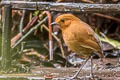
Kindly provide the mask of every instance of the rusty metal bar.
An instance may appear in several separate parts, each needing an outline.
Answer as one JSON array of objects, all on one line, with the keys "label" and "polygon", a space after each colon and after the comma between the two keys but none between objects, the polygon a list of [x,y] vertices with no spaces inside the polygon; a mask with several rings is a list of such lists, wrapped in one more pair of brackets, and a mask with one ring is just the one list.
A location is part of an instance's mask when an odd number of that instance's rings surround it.
[{"label": "rusty metal bar", "polygon": [[2,49],[1,58],[2,56],[1,64],[2,70],[7,71],[9,70],[11,63],[11,55],[12,57],[10,50],[10,44],[11,40],[10,42],[11,38],[11,33],[12,19],[12,9],[11,5],[5,5],[4,8],[3,24],[2,31]]},{"label": "rusty metal bar", "polygon": [[8,4],[12,5],[12,8],[15,9],[20,9],[25,10],[23,9],[30,10],[38,10],[36,9],[41,10],[56,11],[65,12],[120,12],[120,4],[94,4],[80,3],[63,3],[49,2],[36,2],[22,1],[3,1],[2,0],[1,5],[8,5]]}]

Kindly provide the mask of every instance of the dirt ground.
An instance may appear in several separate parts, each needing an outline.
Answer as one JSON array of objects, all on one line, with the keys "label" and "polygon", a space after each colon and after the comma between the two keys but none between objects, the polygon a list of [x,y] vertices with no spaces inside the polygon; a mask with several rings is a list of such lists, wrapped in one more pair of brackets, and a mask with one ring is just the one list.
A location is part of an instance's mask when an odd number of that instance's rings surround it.
[{"label": "dirt ground", "polygon": [[[79,68],[67,67],[69,68],[65,67],[67,68],[50,68],[46,67],[45,69],[45,67],[43,68],[39,66],[34,66],[32,67],[31,68],[31,73],[27,73],[11,74],[0,74],[0,80],[3,79],[1,80],[6,80],[5,78],[9,79],[10,80],[22,80],[20,79],[25,80],[70,80],[70,77],[72,77],[76,72]],[[90,61],[87,62],[89,63],[87,63],[79,74],[77,79],[71,79],[72,80],[120,80],[120,65],[118,61],[118,59],[114,58],[116,59],[106,59],[104,66],[104,67],[100,65],[100,61],[98,59],[94,59],[93,62],[94,65],[93,66],[94,79],[92,79],[89,77],[91,68],[90,63]],[[16,79],[13,79],[14,78]]]},{"label": "dirt ground", "polygon": [[[96,59],[94,59],[93,62],[93,71],[95,79],[96,80],[120,80],[120,65],[118,61],[118,59],[106,59],[105,63],[103,64],[105,65],[100,65],[99,61],[100,63],[100,61]],[[39,74],[39,76],[47,78],[65,78],[63,79],[70,77],[72,77],[79,68],[71,68],[73,67],[65,68],[56,68],[58,69],[52,68],[40,68],[39,66],[37,67],[33,67],[31,71],[31,72],[35,74]],[[80,78],[75,80],[91,80],[90,77],[88,77],[90,74],[91,67],[90,66],[90,60],[84,67],[82,71],[79,73],[78,78]]]}]

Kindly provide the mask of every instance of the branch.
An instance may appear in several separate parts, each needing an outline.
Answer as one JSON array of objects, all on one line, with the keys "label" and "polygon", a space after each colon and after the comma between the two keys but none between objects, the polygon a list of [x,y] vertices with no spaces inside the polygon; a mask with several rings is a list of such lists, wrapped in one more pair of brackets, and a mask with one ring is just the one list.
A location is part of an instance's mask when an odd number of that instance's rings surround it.
[{"label": "branch", "polygon": [[113,20],[119,22],[120,22],[120,19],[112,16],[102,14],[98,13],[92,13],[97,16],[102,17]]},{"label": "branch", "polygon": [[51,20],[51,15],[49,11],[44,11],[43,14],[47,14],[48,18],[48,22],[49,30],[49,50],[50,60],[53,60],[53,44],[52,33]]},{"label": "branch", "polygon": [[[33,17],[32,19],[23,30],[23,32],[24,32],[29,29],[31,28],[31,25],[32,27],[37,20],[38,20],[38,16]],[[23,35],[20,33],[19,32],[16,36],[11,39],[11,47],[13,47],[17,40],[21,38],[20,37]]]},{"label": "branch", "polygon": [[23,36],[12,48],[13,49],[19,44],[29,35],[35,30],[44,22],[46,21],[48,17],[46,17],[34,27],[32,28],[24,35]]},{"label": "branch", "polygon": [[113,12],[111,13],[116,12],[120,12],[120,4],[95,4],[81,3],[63,3],[49,2],[36,2],[22,1],[1,1],[1,5],[8,5],[8,4],[12,5],[12,8],[15,9],[19,9],[34,10],[38,10],[36,9],[41,10],[45,11],[44,10],[52,11],[67,12]]}]

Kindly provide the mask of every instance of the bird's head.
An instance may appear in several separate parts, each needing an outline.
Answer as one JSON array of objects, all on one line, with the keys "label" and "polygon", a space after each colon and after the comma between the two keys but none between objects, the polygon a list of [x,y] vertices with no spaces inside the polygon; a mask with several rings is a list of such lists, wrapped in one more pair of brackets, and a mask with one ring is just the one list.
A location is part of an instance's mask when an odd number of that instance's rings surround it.
[{"label": "bird's head", "polygon": [[59,16],[58,16],[55,21],[56,22],[51,23],[54,25],[54,24],[60,26],[61,31],[62,30],[65,29],[70,26],[71,22],[75,20],[76,21],[80,20],[80,19],[71,14],[63,14]]}]

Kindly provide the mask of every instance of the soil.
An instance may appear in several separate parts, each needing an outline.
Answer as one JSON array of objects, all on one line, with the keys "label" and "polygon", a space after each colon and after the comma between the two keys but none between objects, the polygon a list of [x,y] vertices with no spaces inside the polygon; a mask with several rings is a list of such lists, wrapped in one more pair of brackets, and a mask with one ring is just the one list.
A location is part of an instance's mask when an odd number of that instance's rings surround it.
[{"label": "soil", "polygon": [[[73,80],[120,80],[120,65],[118,61],[118,59],[106,59],[105,63],[101,65],[99,60],[98,59],[94,59],[93,62],[93,67],[94,79],[93,79],[89,76],[90,74],[91,67],[90,65],[90,61],[87,62],[87,63],[79,74],[77,78],[78,79],[71,79]],[[65,67],[67,68],[50,68],[46,67],[45,69],[45,67],[41,68],[40,66],[33,66],[31,69],[31,73],[27,73],[13,74],[1,74],[0,77],[1,78],[5,77],[14,78],[12,77],[17,78],[15,77],[19,78],[17,77],[22,78],[27,78],[27,80],[35,80],[33,79],[37,80],[35,79],[40,80],[45,80],[47,79],[52,80],[50,79],[55,80],[70,80],[69,78],[73,76],[79,68],[67,67],[69,68]]]}]

